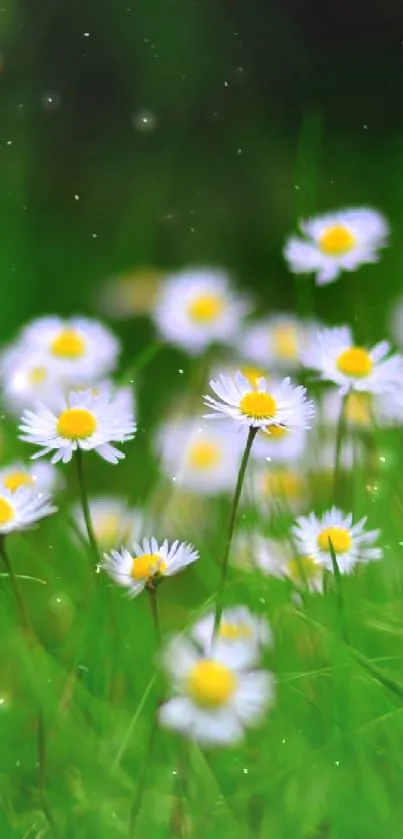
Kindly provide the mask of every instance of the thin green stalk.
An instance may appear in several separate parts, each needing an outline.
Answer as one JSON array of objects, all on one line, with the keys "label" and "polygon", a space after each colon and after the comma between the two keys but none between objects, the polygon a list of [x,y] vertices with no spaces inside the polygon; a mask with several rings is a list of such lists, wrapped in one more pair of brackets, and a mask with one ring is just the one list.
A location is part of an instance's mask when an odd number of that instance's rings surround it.
[{"label": "thin green stalk", "polygon": [[342,462],[341,463],[342,452],[342,448],[344,440],[346,428],[346,410],[348,395],[345,395],[342,400],[337,428],[336,441],[335,460],[334,483],[334,500],[337,505],[340,495],[341,486]]},{"label": "thin green stalk", "polygon": [[254,440],[258,430],[256,427],[250,427],[246,444],[242,458],[238,474],[234,495],[231,508],[227,536],[225,544],[221,568],[221,575],[217,591],[213,636],[217,634],[222,616],[223,606],[223,596],[225,588],[228,570],[228,563],[235,527],[239,503],[245,476],[246,470]]},{"label": "thin green stalk", "polygon": [[348,632],[348,628],[345,607],[343,592],[342,576],[338,564],[335,550],[330,537],[328,540],[330,555],[331,553],[332,565],[334,574],[337,604],[340,633],[342,640],[347,644],[349,644]]},{"label": "thin green stalk", "polygon": [[151,612],[155,631],[158,652],[160,650],[162,639],[159,609],[158,594],[156,586],[151,585],[148,589],[149,599]]},{"label": "thin green stalk", "polygon": [[99,561],[99,550],[93,528],[85,483],[83,463],[83,454],[81,449],[77,448],[75,455],[75,459],[77,466],[77,470],[79,487],[81,503],[86,527],[89,544],[96,563]]},{"label": "thin green stalk", "polygon": [[14,572],[11,560],[6,549],[6,537],[3,533],[0,537],[0,554],[6,568],[13,592],[19,611],[22,625],[27,635],[34,639],[35,635],[30,619],[19,585],[18,580]]},{"label": "thin green stalk", "polygon": [[60,834],[48,804],[45,790],[46,780],[46,733],[43,713],[39,711],[37,723],[37,744],[38,766],[39,784],[40,800],[43,812],[48,822],[51,832],[55,839],[59,839]]}]

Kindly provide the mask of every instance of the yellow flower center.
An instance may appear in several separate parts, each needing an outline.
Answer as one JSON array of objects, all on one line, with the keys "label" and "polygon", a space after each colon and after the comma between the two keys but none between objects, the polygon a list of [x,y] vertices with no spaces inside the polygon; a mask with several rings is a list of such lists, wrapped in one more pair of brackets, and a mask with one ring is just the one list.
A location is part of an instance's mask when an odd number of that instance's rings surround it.
[{"label": "yellow flower center", "polygon": [[24,486],[34,486],[34,480],[28,473],[20,471],[14,471],[16,472],[11,472],[4,478],[3,482],[4,486],[12,492],[15,492],[19,487]]},{"label": "yellow flower center", "polygon": [[262,433],[268,436],[274,440],[284,439],[284,437],[288,436],[290,432],[288,428],[278,425],[271,425],[264,428],[260,429]]},{"label": "yellow flower center", "polygon": [[254,419],[270,419],[276,414],[277,408],[275,399],[269,393],[254,391],[250,391],[243,396],[240,402],[240,410],[244,415]]},{"label": "yellow flower center", "polygon": [[322,251],[329,256],[342,256],[349,252],[354,246],[356,242],[356,237],[348,228],[342,225],[335,225],[328,228],[322,234],[319,239],[319,244]]},{"label": "yellow flower center", "polygon": [[250,366],[244,366],[240,368],[240,371],[247,380],[252,387],[256,389],[258,381],[261,378],[268,378],[267,373],[262,371],[258,368]]},{"label": "yellow flower center", "polygon": [[137,581],[151,580],[155,575],[162,574],[167,570],[167,563],[163,560],[159,554],[145,554],[133,558],[130,574],[133,579]]},{"label": "yellow flower center", "polygon": [[301,476],[292,470],[278,469],[269,471],[264,475],[262,488],[264,495],[271,496],[278,498],[286,498],[292,500],[299,498],[303,492],[304,486]]},{"label": "yellow flower center", "polygon": [[51,351],[56,357],[74,360],[83,356],[85,352],[85,342],[79,333],[71,329],[65,329],[58,334],[56,338],[53,339],[50,346]]},{"label": "yellow flower center", "polygon": [[8,500],[4,498],[0,497],[0,525],[5,525],[9,523],[13,520],[15,516],[15,512],[12,506]]},{"label": "yellow flower center", "polygon": [[98,541],[103,545],[107,544],[108,545],[116,542],[120,529],[121,521],[120,517],[113,513],[103,513],[102,516],[97,517],[93,517],[93,522],[94,528]]},{"label": "yellow flower center", "polygon": [[299,356],[298,339],[298,332],[294,325],[287,325],[285,326],[279,326],[274,329],[273,338],[274,348],[277,355],[290,360],[295,360]]},{"label": "yellow flower center", "polygon": [[221,452],[219,447],[214,443],[206,441],[200,441],[193,444],[190,448],[187,457],[189,467],[202,470],[211,468],[217,465],[221,459]]},{"label": "yellow flower center", "polygon": [[188,313],[191,319],[202,324],[207,324],[217,319],[221,314],[224,308],[224,301],[219,295],[208,293],[193,299],[188,306]]},{"label": "yellow flower center", "polygon": [[345,375],[355,378],[364,378],[372,373],[373,366],[373,362],[368,352],[360,347],[351,347],[348,349],[343,351],[338,357],[336,363],[338,370]]},{"label": "yellow flower center", "polygon": [[336,554],[343,554],[349,550],[352,542],[350,533],[346,529],[335,526],[331,526],[327,528],[324,528],[319,534],[317,538],[317,542],[320,549],[324,551],[330,551],[329,542],[331,542],[333,549]]},{"label": "yellow flower center", "polygon": [[72,408],[64,410],[60,415],[57,424],[57,431],[60,436],[73,440],[84,439],[94,433],[97,427],[97,423],[93,414],[88,410],[80,408]]},{"label": "yellow flower center", "polygon": [[190,695],[196,703],[206,708],[211,709],[219,708],[227,703],[233,695],[236,688],[236,678],[232,671],[227,667],[219,662],[212,660],[206,659],[197,663],[193,668],[188,677],[187,684],[187,689]]},{"label": "yellow flower center", "polygon": [[346,403],[346,409],[345,407],[347,421],[357,426],[366,427],[370,425],[371,421],[371,411],[369,394],[360,394],[352,391],[348,396]]},{"label": "yellow flower center", "polygon": [[220,637],[226,640],[232,641],[241,640],[249,638],[252,634],[251,628],[247,624],[241,623],[236,624],[223,621],[220,625],[219,634]]},{"label": "yellow flower center", "polygon": [[289,561],[288,566],[289,577],[296,582],[313,579],[319,575],[320,571],[320,566],[316,563],[312,557],[306,556],[299,556]]},{"label": "yellow flower center", "polygon": [[42,366],[34,366],[29,372],[28,376],[30,384],[34,385],[38,385],[43,383],[47,379],[48,372],[46,368]]}]

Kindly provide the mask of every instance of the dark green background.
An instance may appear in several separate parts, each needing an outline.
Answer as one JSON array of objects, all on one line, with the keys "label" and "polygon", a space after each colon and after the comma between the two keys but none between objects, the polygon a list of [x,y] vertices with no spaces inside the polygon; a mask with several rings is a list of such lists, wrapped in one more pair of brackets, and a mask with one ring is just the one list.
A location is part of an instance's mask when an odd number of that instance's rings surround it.
[{"label": "dark green background", "polygon": [[[0,18],[2,55],[0,122],[1,280],[0,339],[9,338],[22,321],[40,312],[93,311],[97,287],[105,277],[147,263],[169,268],[192,262],[218,262],[229,266],[244,285],[259,288],[263,308],[300,306],[330,320],[358,317],[365,335],[384,331],[384,317],[394,293],[401,288],[403,171],[403,4],[389,0],[340,2],[189,0],[2,0]],[[394,230],[393,246],[377,267],[364,268],[352,283],[348,278],[324,290],[313,290],[311,281],[299,280],[300,294],[281,260],[282,243],[300,214],[352,204],[371,204],[388,214]],[[144,111],[151,111],[157,120],[153,130],[143,131],[134,124]],[[150,333],[128,329],[135,349]]]}]

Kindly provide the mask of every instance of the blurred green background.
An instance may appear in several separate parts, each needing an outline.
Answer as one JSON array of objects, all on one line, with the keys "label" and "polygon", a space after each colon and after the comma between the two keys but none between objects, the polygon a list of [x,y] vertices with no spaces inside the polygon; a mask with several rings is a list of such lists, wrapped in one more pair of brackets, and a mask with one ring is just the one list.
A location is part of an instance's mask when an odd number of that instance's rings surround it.
[{"label": "blurred green background", "polygon": [[[275,2],[220,0],[49,0],[2,0],[0,11],[1,88],[0,123],[1,277],[0,340],[9,338],[22,321],[40,312],[94,311],[97,290],[104,278],[145,264],[169,268],[189,263],[219,263],[227,265],[244,285],[259,289],[263,308],[302,306],[327,319],[352,318],[352,310],[367,332],[382,333],[387,306],[401,285],[401,244],[403,152],[403,5],[397,0],[324,3],[317,0]],[[357,277],[318,291],[304,277],[301,296],[281,259],[282,243],[301,214],[353,204],[369,204],[385,212],[394,228],[393,247],[378,266],[364,268]],[[134,350],[149,333],[127,329]]]}]

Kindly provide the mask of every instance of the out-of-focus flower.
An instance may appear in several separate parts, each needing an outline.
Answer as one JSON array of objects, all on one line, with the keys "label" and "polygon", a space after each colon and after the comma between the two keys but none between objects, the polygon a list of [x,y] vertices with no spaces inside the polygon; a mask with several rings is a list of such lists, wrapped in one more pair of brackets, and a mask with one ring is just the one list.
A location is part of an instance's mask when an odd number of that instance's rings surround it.
[{"label": "out-of-focus flower", "polygon": [[305,506],[308,495],[308,486],[301,468],[298,464],[284,464],[279,466],[274,463],[255,465],[252,475],[253,501],[265,515],[273,514],[280,508],[290,509],[294,512],[300,511]]},{"label": "out-of-focus flower", "polygon": [[315,273],[317,286],[332,283],[342,271],[354,271],[363,264],[377,262],[379,258],[378,251],[387,245],[389,229],[386,219],[374,209],[354,208],[342,210],[300,222],[300,229],[304,238],[292,236],[288,239],[284,251],[284,255],[291,271],[295,273]]},{"label": "out-of-focus flower", "polygon": [[23,530],[33,525],[42,518],[57,512],[57,508],[51,504],[50,498],[43,493],[38,493],[32,488],[25,486],[21,486],[13,492],[2,485],[0,488],[0,534],[7,534],[11,532]]},{"label": "out-of-focus flower", "polygon": [[[268,622],[264,616],[256,616],[245,606],[234,606],[223,611],[217,634],[216,639],[224,648],[227,644],[231,650],[239,650],[250,663],[258,661],[263,648],[269,646],[272,641],[272,637]],[[210,651],[214,643],[213,639],[214,631],[214,612],[210,612],[194,624],[192,631],[192,637],[206,653]]]},{"label": "out-of-focus flower", "polygon": [[[107,551],[116,546],[127,546],[132,543],[134,539],[138,540],[143,535],[145,527],[145,517],[142,510],[135,508],[130,508],[124,499],[112,496],[105,496],[89,499],[90,516],[96,540],[101,550]],[[81,505],[75,505],[73,509],[73,517],[82,535],[86,538],[87,532]]]},{"label": "out-of-focus flower", "polygon": [[155,304],[163,277],[162,272],[155,268],[149,267],[142,267],[115,277],[109,278],[104,285],[99,296],[99,305],[102,312],[109,317],[122,318],[129,318],[133,316],[150,314]]},{"label": "out-of-focus flower", "polygon": [[318,325],[311,321],[304,321],[290,314],[283,313],[271,316],[248,325],[240,339],[240,346],[242,355],[256,364],[265,366],[272,370],[283,370],[287,371],[294,370],[301,365],[301,354],[309,348],[311,339],[318,329]]},{"label": "out-of-focus flower", "polygon": [[51,464],[45,463],[26,464],[21,462],[16,462],[8,466],[0,469],[0,487],[4,487],[14,494],[21,487],[25,486],[30,488],[36,493],[42,493],[48,497],[60,486],[61,478],[57,470]]}]

